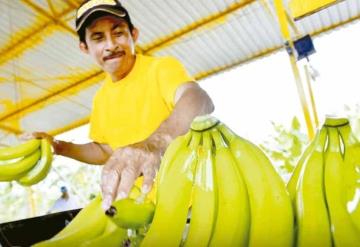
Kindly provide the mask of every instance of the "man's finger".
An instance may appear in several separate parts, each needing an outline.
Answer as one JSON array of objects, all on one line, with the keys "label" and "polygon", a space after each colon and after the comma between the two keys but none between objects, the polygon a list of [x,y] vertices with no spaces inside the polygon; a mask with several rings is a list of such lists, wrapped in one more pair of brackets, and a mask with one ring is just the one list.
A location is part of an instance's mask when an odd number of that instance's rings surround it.
[{"label": "man's finger", "polygon": [[19,140],[23,141],[27,141],[35,138],[34,137],[32,134],[33,133],[25,132],[27,133],[21,133],[23,134],[19,135],[19,138],[18,136]]},{"label": "man's finger", "polygon": [[139,171],[138,171],[132,166],[129,165],[125,167],[121,174],[121,179],[118,191],[117,199],[123,199],[127,197],[130,191],[133,186],[136,179],[139,175]]},{"label": "man's finger", "polygon": [[112,202],[115,198],[117,191],[118,185],[119,185],[121,169],[122,169],[121,164],[117,164],[118,161],[115,157],[111,156],[105,165],[102,171],[101,180],[101,187],[103,199],[102,204],[103,209],[106,210],[110,207]]},{"label": "man's finger", "polygon": [[142,188],[142,193],[147,194],[151,189],[153,185],[156,174],[156,171],[154,166],[150,164],[146,164],[144,168],[143,174],[144,178]]}]

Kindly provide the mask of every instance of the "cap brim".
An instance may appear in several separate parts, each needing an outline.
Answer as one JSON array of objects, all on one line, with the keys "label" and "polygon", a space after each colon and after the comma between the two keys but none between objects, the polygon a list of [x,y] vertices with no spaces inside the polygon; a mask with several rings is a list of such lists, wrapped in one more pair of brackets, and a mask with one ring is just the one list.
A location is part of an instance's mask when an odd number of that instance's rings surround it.
[{"label": "cap brim", "polygon": [[99,7],[90,11],[83,16],[82,16],[80,21],[76,28],[76,31],[79,31],[82,27],[88,18],[93,14],[100,11],[100,12],[104,12],[120,17],[125,17],[126,15],[126,13],[124,11],[111,9],[103,7]]}]

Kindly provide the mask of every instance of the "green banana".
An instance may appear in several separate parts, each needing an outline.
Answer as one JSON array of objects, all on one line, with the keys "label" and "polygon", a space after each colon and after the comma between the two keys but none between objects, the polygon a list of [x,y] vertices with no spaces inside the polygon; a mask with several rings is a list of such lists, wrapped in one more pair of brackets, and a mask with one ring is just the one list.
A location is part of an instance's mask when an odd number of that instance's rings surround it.
[{"label": "green banana", "polygon": [[[309,157],[309,155],[312,151],[314,146],[314,142],[312,140],[305,149],[299,159],[290,178],[290,179],[287,184],[287,191],[288,191],[292,202],[294,203],[295,201],[297,184],[299,180],[299,176],[302,169],[302,168]],[[317,132],[316,137],[315,135],[314,140],[316,139],[319,134],[319,132]]]},{"label": "green banana", "polygon": [[327,136],[327,132],[325,128],[323,128],[313,142],[314,149],[313,150],[305,161],[299,175],[299,180],[296,192],[296,197],[295,201],[296,205],[297,223],[297,246],[301,247],[304,246],[332,246],[331,232],[326,203],[324,195],[324,165],[323,152]]},{"label": "green banana", "polygon": [[82,247],[98,247],[102,246],[111,247],[116,247],[123,246],[124,242],[128,239],[127,230],[119,227],[114,223],[110,220],[108,220],[106,224],[106,226],[103,233],[99,236],[93,239],[86,241],[79,246]]},{"label": "green banana", "polygon": [[177,157],[177,154],[179,150],[182,146],[187,146],[191,138],[191,133],[190,131],[186,134],[182,136],[178,136],[175,140],[172,141],[166,150],[163,157],[162,158],[160,168],[157,177],[157,186],[158,186],[162,183],[164,176],[171,165],[173,160]]},{"label": "green banana", "polygon": [[111,220],[117,225],[122,228],[129,229],[136,229],[144,227],[151,223],[154,214],[155,206],[151,201],[140,201],[129,198],[124,199],[115,201],[112,205],[114,211],[114,215],[109,216],[110,220]]},{"label": "green banana", "polygon": [[344,162],[345,191],[346,196],[345,200],[347,210],[350,215],[353,222],[357,228],[360,233],[360,143],[356,139],[352,133],[350,125],[346,125],[338,128],[340,135],[345,147]]},{"label": "green banana", "polygon": [[82,209],[76,217],[61,231],[52,238],[38,243],[33,246],[37,247],[66,246],[78,246],[86,240],[90,240],[99,237],[104,231],[107,224],[108,220],[101,206],[101,197],[97,196],[86,207]]},{"label": "green banana", "polygon": [[231,151],[235,158],[238,166],[244,178],[249,197],[251,217],[249,246],[292,246],[293,242],[293,221],[294,217],[292,208],[291,201],[282,180],[275,170],[270,161],[262,151],[253,144],[239,137],[223,124],[219,124],[218,128],[228,141],[230,146]]},{"label": "green banana", "polygon": [[212,140],[209,132],[205,131],[202,136],[202,145],[198,149],[198,163],[196,169],[196,173],[193,188],[191,214],[191,219],[188,234],[184,244],[185,247],[189,247],[194,246],[199,247],[204,246],[208,246],[211,236],[213,230],[213,226],[212,222],[215,222],[216,218],[216,190],[214,178],[214,163],[212,155]]},{"label": "green banana", "polygon": [[38,139],[33,139],[21,144],[20,144],[16,146],[1,148],[0,151],[0,160],[7,160],[14,159],[22,157],[27,156],[32,153],[39,148],[41,141]]},{"label": "green banana", "polygon": [[20,160],[16,162],[12,163],[4,164],[0,166],[0,181],[10,181],[18,179],[22,176],[24,176],[25,172],[29,171],[33,166],[35,166],[41,156],[39,148],[38,150],[36,150],[32,153]]},{"label": "green banana", "polygon": [[142,242],[141,246],[179,246],[181,242],[183,232],[185,227],[191,195],[195,169],[197,161],[197,155],[196,153],[201,137],[200,133],[194,132],[189,145],[183,145],[177,153],[176,158],[172,162],[164,175],[163,180],[158,188],[157,201],[155,212],[153,220],[148,232]]},{"label": "green banana", "polygon": [[245,183],[232,154],[220,133],[215,128],[210,131],[216,148],[215,161],[215,179],[217,187],[218,196],[217,197],[217,209],[215,225],[209,246],[247,246],[249,234],[250,216],[248,196]]},{"label": "green banana", "polygon": [[335,246],[358,246],[360,242],[360,235],[353,223],[350,216],[347,211],[345,203],[345,188],[344,183],[346,178],[344,176],[344,163],[341,151],[341,146],[337,128],[329,127],[328,130],[329,139],[328,143],[328,147],[325,153],[325,192],[327,204],[329,212],[331,228],[333,240]]},{"label": "green banana", "polygon": [[51,167],[52,159],[52,155],[51,144],[46,140],[48,139],[42,139],[41,142],[41,158],[37,165],[30,170],[26,175],[17,180],[19,184],[26,186],[30,186],[39,182],[44,179],[47,175]]}]

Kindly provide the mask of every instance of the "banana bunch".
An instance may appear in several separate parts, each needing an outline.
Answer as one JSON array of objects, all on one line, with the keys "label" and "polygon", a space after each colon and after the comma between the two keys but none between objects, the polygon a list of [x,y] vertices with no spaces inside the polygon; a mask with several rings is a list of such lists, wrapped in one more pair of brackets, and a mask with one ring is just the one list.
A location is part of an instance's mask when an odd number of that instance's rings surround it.
[{"label": "banana bunch", "polygon": [[101,246],[99,243],[105,246],[121,246],[122,242],[127,238],[127,230],[117,227],[105,214],[101,206],[101,197],[99,196],[95,198],[83,209],[79,213],[63,230],[50,239],[38,243],[32,246],[40,247],[63,246]]},{"label": "banana bunch", "polygon": [[[252,143],[239,137],[215,118],[208,116],[203,116],[195,119],[189,132],[185,135],[179,137],[172,142],[164,155],[157,178],[157,193],[155,213],[151,224],[142,242],[141,246],[232,246],[293,246],[293,212],[290,198],[281,179],[264,153]],[[190,206],[191,210],[190,223],[187,230],[186,224]]]},{"label": "banana bunch", "polygon": [[8,147],[0,149],[0,181],[11,181],[16,180],[20,184],[25,186],[29,186],[37,183],[44,179],[47,175],[51,167],[52,159],[52,152],[50,143],[45,139],[34,139],[26,142],[13,147]]},{"label": "banana bunch", "polygon": [[353,135],[348,120],[343,118],[327,118],[324,125],[318,132],[314,139],[305,150],[297,165],[293,174],[287,185],[293,204],[294,210],[296,213],[296,246],[360,246],[360,144]]},{"label": "banana bunch", "polygon": [[135,230],[145,227],[151,221],[154,211],[154,205],[141,193],[139,188],[134,186],[130,193],[129,198],[115,201],[110,209],[105,213],[101,206],[102,197],[98,196],[91,201],[87,206],[83,208],[73,220],[61,231],[50,239],[38,243],[33,246],[38,247],[59,247],[64,246],[96,247],[101,246],[114,247],[123,246],[130,240],[137,241],[140,236],[135,235],[129,239],[128,233],[128,229]]}]

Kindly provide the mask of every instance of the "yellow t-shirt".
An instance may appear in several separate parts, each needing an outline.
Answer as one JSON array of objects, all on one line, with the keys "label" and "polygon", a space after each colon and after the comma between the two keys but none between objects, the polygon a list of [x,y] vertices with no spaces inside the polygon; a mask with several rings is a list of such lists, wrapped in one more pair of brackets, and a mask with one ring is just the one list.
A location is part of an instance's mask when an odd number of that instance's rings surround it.
[{"label": "yellow t-shirt", "polygon": [[112,149],[128,145],[142,141],[149,137],[171,113],[175,105],[174,100],[176,89],[182,84],[194,80],[186,71],[184,67],[179,61],[172,57],[153,57],[137,55],[134,66],[128,75],[124,78],[114,83],[109,75],[107,75],[104,83],[95,96],[93,102],[93,107],[90,120],[90,138],[96,142],[110,145]]}]

